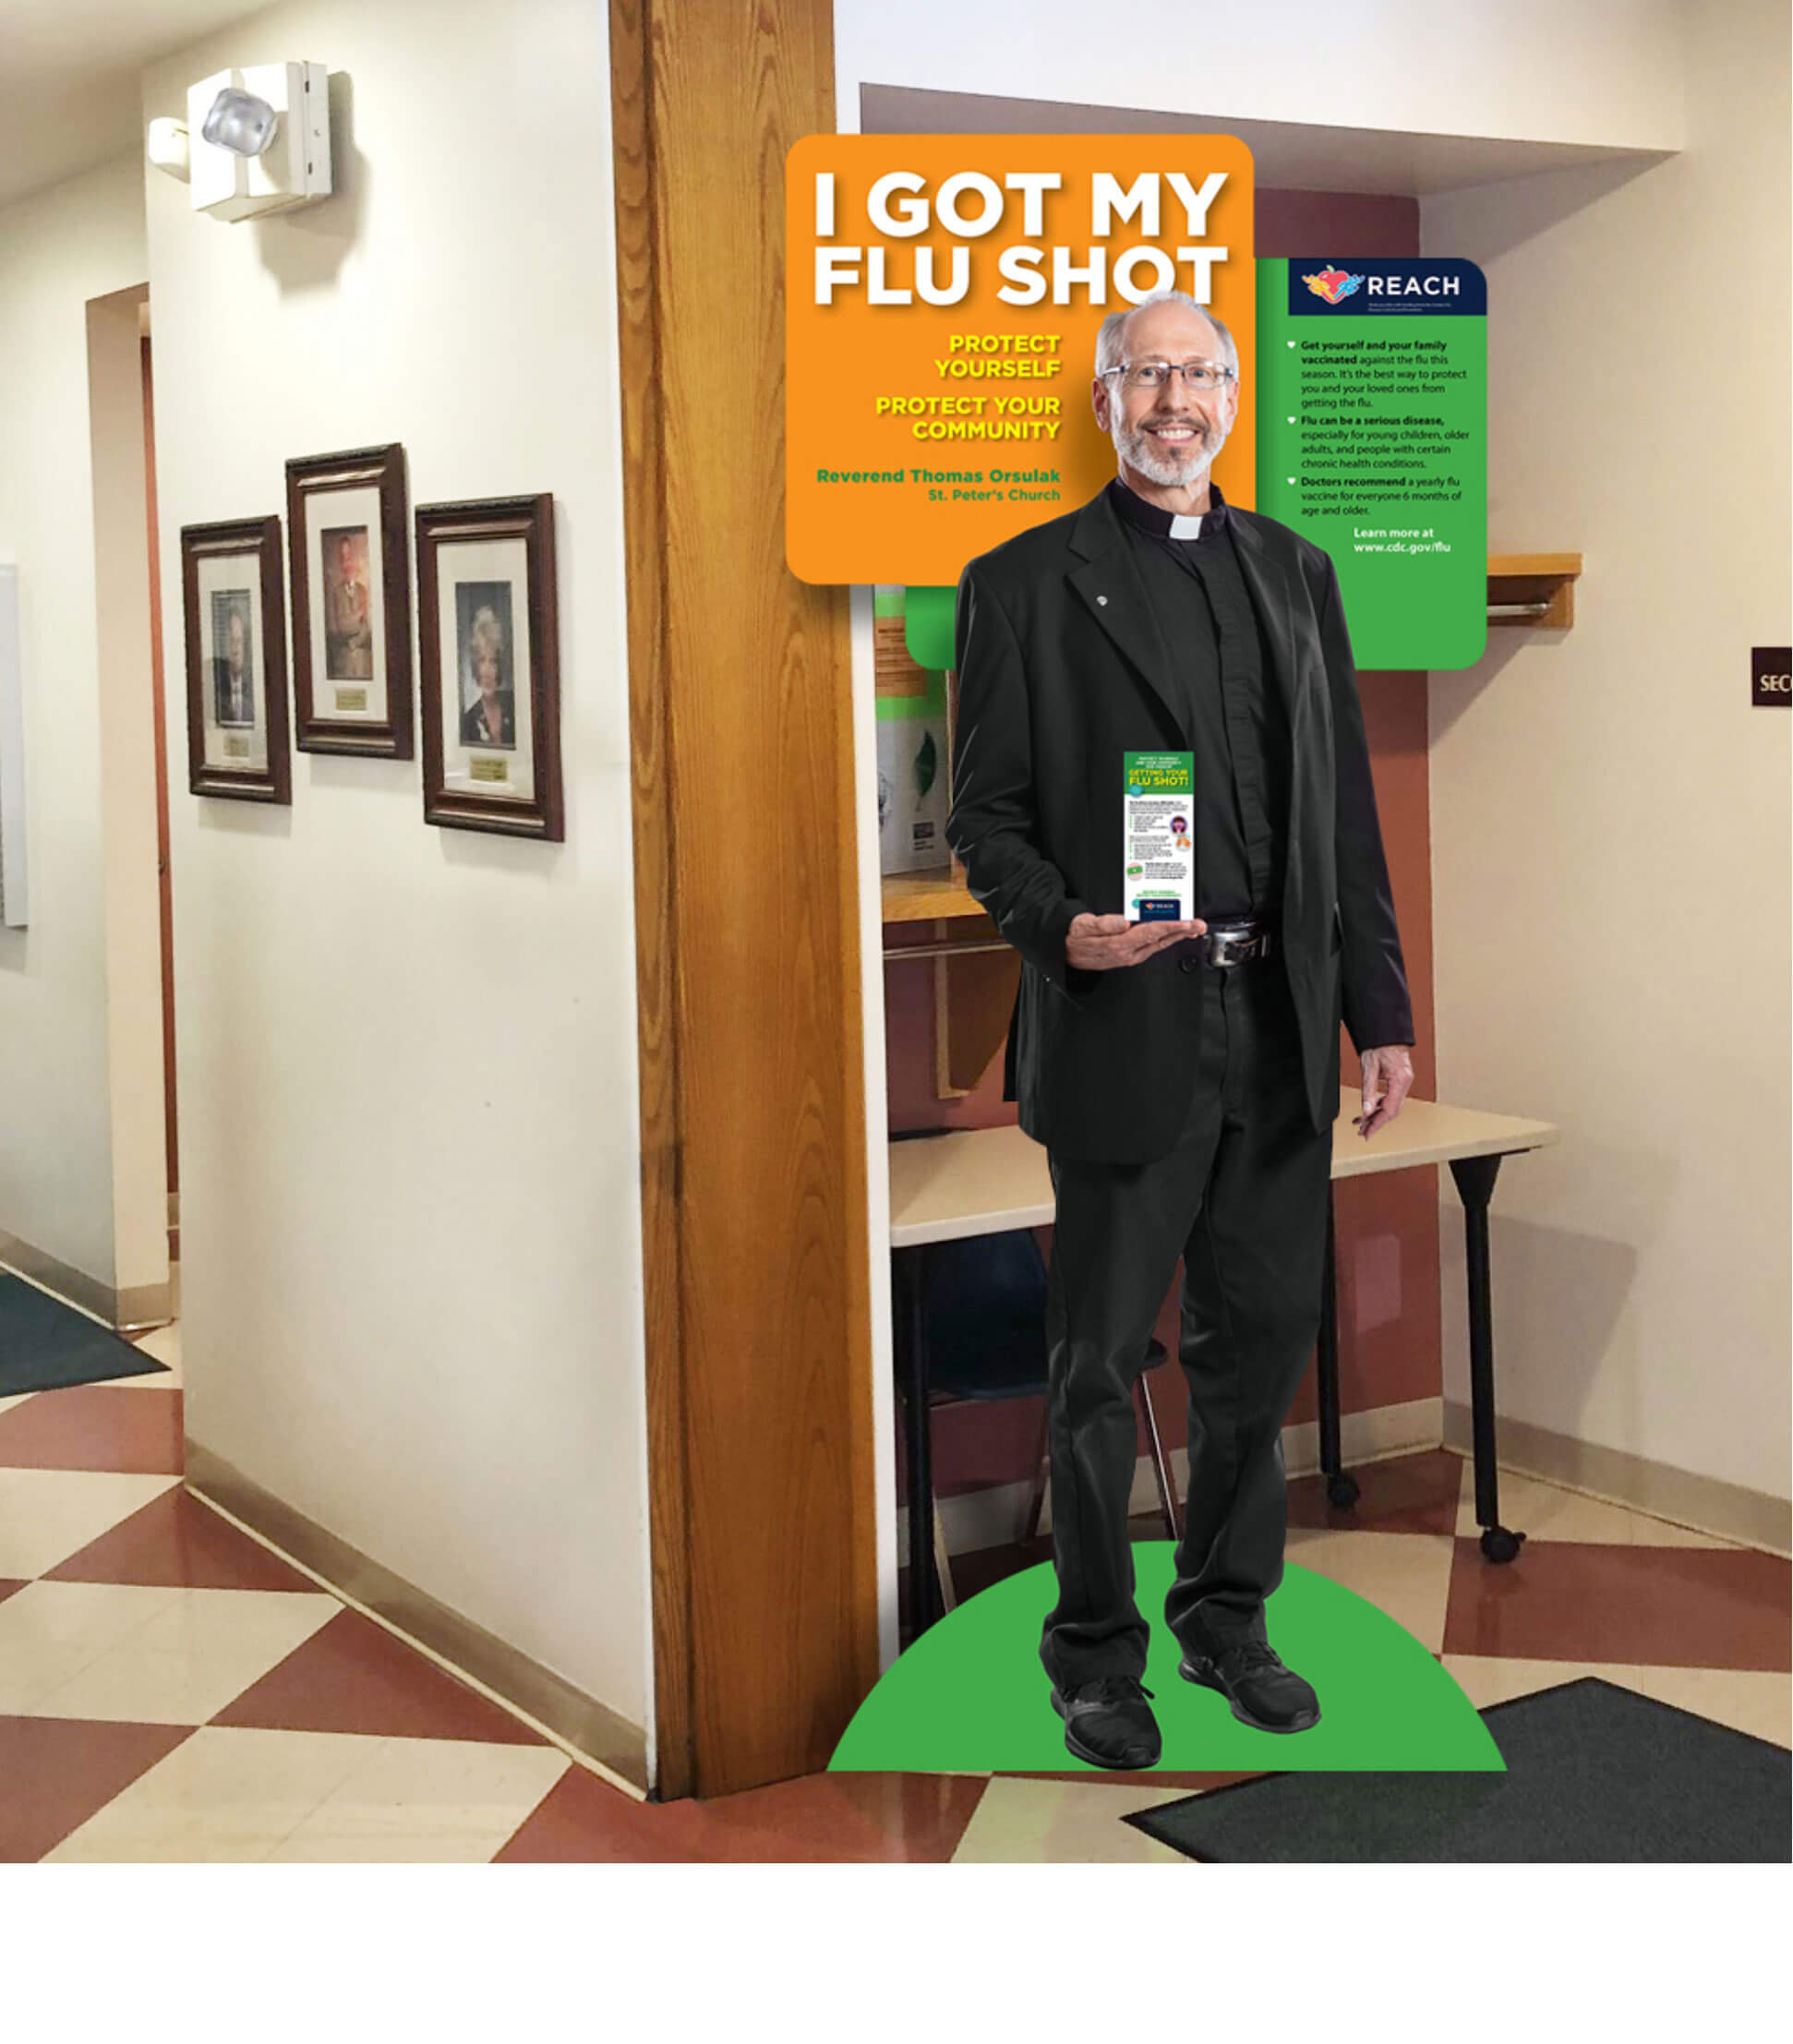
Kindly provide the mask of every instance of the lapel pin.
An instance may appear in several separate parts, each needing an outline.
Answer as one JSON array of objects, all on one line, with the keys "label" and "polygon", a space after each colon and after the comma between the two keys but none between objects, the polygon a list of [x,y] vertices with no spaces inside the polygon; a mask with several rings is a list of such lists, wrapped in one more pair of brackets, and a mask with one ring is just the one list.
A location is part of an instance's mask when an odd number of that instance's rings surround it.
[{"label": "lapel pin", "polygon": [[1098,595],[1096,600],[1099,606],[1105,606],[1109,600],[1105,595]]}]

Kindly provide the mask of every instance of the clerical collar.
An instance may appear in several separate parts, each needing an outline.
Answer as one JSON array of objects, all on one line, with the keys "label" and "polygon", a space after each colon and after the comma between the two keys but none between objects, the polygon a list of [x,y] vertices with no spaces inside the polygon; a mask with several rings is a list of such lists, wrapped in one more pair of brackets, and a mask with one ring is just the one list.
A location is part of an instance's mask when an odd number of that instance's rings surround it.
[{"label": "clerical collar", "polygon": [[1219,532],[1226,525],[1229,508],[1217,483],[1209,483],[1210,508],[1209,513],[1193,515],[1173,513],[1139,497],[1118,475],[1106,486],[1116,512],[1134,527],[1158,537],[1192,541]]}]

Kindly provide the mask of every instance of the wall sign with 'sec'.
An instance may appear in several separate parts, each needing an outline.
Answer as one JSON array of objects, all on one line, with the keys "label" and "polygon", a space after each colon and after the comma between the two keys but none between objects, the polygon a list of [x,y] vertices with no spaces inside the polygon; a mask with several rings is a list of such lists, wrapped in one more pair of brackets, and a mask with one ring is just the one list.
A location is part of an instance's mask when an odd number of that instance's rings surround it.
[{"label": "wall sign with 'sec'", "polygon": [[1752,689],[1752,706],[1775,705],[1793,707],[1793,649],[1787,646],[1758,647],[1751,648]]}]

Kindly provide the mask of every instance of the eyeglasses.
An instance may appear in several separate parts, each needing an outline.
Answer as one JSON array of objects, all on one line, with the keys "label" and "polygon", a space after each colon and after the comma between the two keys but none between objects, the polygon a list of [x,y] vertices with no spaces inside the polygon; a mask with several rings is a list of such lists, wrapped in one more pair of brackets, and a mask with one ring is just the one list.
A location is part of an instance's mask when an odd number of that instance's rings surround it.
[{"label": "eyeglasses", "polygon": [[1181,376],[1186,387],[1204,391],[1210,391],[1221,387],[1229,380],[1237,381],[1236,371],[1226,366],[1207,362],[1172,364],[1159,360],[1119,365],[1101,372],[1103,377],[1120,375],[1126,388],[1156,391],[1167,385],[1173,372]]}]

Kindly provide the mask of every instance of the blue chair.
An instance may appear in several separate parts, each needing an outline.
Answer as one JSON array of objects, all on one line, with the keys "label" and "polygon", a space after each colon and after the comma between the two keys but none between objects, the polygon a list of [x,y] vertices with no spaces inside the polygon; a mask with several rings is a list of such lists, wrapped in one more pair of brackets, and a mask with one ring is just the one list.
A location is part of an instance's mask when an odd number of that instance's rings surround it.
[{"label": "blue chair", "polygon": [[[929,1406],[1043,1395],[1048,1387],[1048,1356],[1045,1335],[1047,1269],[1031,1229],[929,1244],[923,1281],[923,1305],[927,1334]],[[1167,1535],[1174,1542],[1180,1537],[1179,1507],[1173,1476],[1163,1449],[1149,1384],[1148,1374],[1166,1358],[1162,1342],[1149,1341],[1134,1390],[1146,1427]],[[1019,1538],[1025,1545],[1037,1533],[1049,1474],[1044,1402],[1032,1461],[1030,1496]],[[933,1557],[943,1605],[949,1611],[957,1602],[938,1509],[931,1492]]]}]

